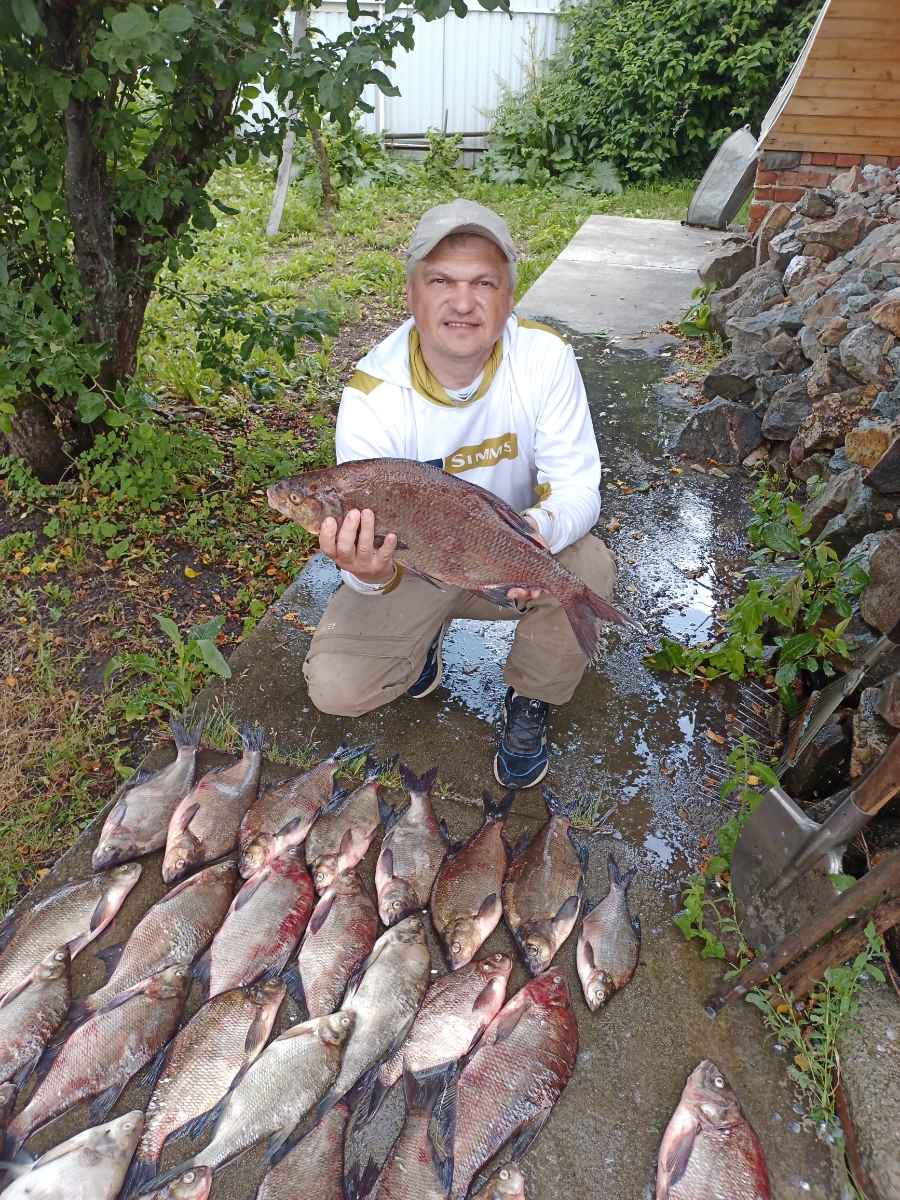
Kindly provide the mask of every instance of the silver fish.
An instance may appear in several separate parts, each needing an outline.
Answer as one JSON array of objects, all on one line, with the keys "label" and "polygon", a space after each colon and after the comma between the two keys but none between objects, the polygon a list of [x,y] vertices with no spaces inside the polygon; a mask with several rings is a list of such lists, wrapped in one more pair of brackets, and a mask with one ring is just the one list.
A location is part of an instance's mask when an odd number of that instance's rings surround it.
[{"label": "silver fish", "polygon": [[217,928],[221,925],[231,901],[236,869],[234,861],[226,861],[207,868],[176,886],[145,914],[123,947],[111,947],[97,957],[117,962],[106,984],[95,992],[74,1002],[69,1011],[68,1020],[77,1022],[97,1011],[118,994],[150,975],[176,964],[193,963],[210,942]]},{"label": "silver fish", "polygon": [[141,1200],[207,1200],[212,1187],[213,1174],[209,1167],[199,1167],[187,1171],[151,1192],[141,1194]]},{"label": "silver fish", "polygon": [[309,832],[305,845],[306,861],[317,893],[321,895],[331,886],[337,874],[357,866],[363,859],[375,835],[381,820],[378,801],[379,777],[389,764],[368,763],[364,783],[345,798],[321,813]]},{"label": "silver fish", "polygon": [[377,936],[378,922],[377,908],[353,868],[339,874],[317,903],[301,943],[297,959],[285,977],[291,995],[300,1006],[306,1020],[327,1014],[339,1007],[351,978],[372,950]]},{"label": "silver fish", "polygon": [[350,1114],[348,1106],[342,1102],[335,1105],[314,1127],[293,1145],[285,1144],[273,1158],[274,1164],[263,1179],[256,1200],[345,1200],[343,1158],[345,1136]]},{"label": "silver fish", "polygon": [[488,1180],[484,1187],[473,1196],[471,1200],[525,1200],[524,1178],[521,1171],[515,1162],[507,1162],[497,1169]]},{"label": "silver fish", "polygon": [[128,1175],[129,1190],[140,1191],[157,1173],[165,1141],[181,1130],[198,1137],[207,1123],[205,1118],[227,1094],[237,1076],[244,1073],[263,1051],[286,991],[283,980],[275,980],[224,993],[203,1006],[174,1038],[158,1071],[158,1078],[148,1104],[145,1128]]},{"label": "silver fish", "polygon": [[331,756],[306,772],[265,788],[242,820],[239,837],[239,869],[242,877],[247,878],[288,847],[298,845],[305,841],[310,829],[322,810],[345,795],[343,791],[333,794],[334,778],[345,762],[367,753],[371,746],[348,747],[342,742]]},{"label": "silver fish", "polygon": [[160,1181],[189,1168],[208,1166],[214,1169],[267,1138],[271,1139],[268,1152],[271,1156],[286,1141],[297,1126],[319,1103],[337,1076],[345,1043],[354,1028],[353,1013],[338,1013],[294,1026],[272,1042],[223,1101],[209,1146]]},{"label": "silver fish", "polygon": [[196,769],[196,760],[202,734],[203,718],[189,731],[182,722],[171,718],[170,723],[177,752],[175,760],[154,774],[139,770],[129,781],[126,790],[106,818],[92,860],[93,870],[102,870],[156,851],[165,845],[169,823],[176,808],[193,786]]},{"label": "silver fish", "polygon": [[345,1095],[368,1070],[383,1058],[390,1057],[400,1045],[410,1028],[428,987],[431,961],[422,918],[413,916],[388,929],[378,940],[356,979],[349,986],[340,1012],[353,1014],[354,1020],[353,1031],[345,1051],[339,1075],[322,1105],[322,1112]]},{"label": "silver fish", "polygon": [[22,983],[51,952],[67,943],[72,959],[107,928],[141,875],[141,865],[128,862],[97,875],[82,883],[69,885],[56,891],[17,921],[10,922],[0,935],[0,997]]},{"label": "silver fish", "polygon": [[584,889],[584,877],[588,856],[587,849],[576,845],[571,836],[571,820],[576,802],[564,803],[546,785],[542,785],[542,792],[550,810],[550,818],[530,843],[525,846],[523,837],[517,846],[502,889],[503,913],[527,967],[533,976],[548,968],[556,952],[569,935],[576,923]]},{"label": "silver fish", "polygon": [[634,975],[638,962],[641,942],[640,923],[629,911],[626,892],[636,876],[636,867],[622,874],[611,854],[608,861],[610,887],[606,896],[594,905],[586,907],[577,943],[576,962],[586,1001],[591,1011],[599,1011],[617,991],[626,985]]},{"label": "silver fish", "polygon": [[496,954],[440,977],[430,987],[405,1039],[392,1057],[381,1065],[374,1080],[366,1120],[372,1117],[391,1088],[401,1076],[405,1067],[418,1075],[433,1073],[438,1066],[459,1060],[469,1051],[504,1005],[508,980],[512,969],[512,959],[504,954]]},{"label": "silver fish", "polygon": [[386,831],[377,863],[375,879],[380,918],[388,926],[427,906],[437,873],[446,855],[449,840],[434,811],[430,794],[439,769],[435,766],[420,779],[401,763],[400,770],[405,789],[410,797],[410,804],[398,815],[386,805]]},{"label": "silver fish", "polygon": [[22,984],[7,993],[0,1004],[0,1083],[17,1077],[21,1086],[64,1018],[70,1002],[71,990],[70,954],[67,946],[63,946],[48,955]]},{"label": "silver fish", "polygon": [[212,862],[231,852],[237,845],[240,824],[247,811],[257,798],[262,761],[262,753],[265,731],[262,727],[242,727],[244,754],[237,763],[207,773],[179,804],[172,816],[168,829],[162,871],[164,882],[174,883],[203,864]]},{"label": "silver fish", "polygon": [[4,1200],[114,1200],[120,1191],[127,1167],[143,1127],[144,1114],[136,1109],[106,1124],[90,1128],[61,1143],[39,1158],[3,1192]]},{"label": "silver fish", "polygon": [[25,1140],[38,1129],[85,1099],[95,1097],[92,1113],[94,1121],[103,1120],[131,1077],[154,1058],[172,1036],[191,982],[190,969],[183,965],[162,971],[119,995],[54,1049],[47,1072],[31,1096],[27,1105],[10,1124],[7,1134],[6,1155],[11,1159]]}]

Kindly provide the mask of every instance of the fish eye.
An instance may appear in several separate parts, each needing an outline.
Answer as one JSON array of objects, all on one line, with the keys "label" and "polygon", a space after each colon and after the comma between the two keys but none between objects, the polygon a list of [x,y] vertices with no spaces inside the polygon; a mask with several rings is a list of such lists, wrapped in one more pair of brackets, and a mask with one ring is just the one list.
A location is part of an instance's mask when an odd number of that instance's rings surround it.
[{"label": "fish eye", "polygon": [[506,1169],[501,1169],[499,1174],[500,1179],[505,1181],[509,1179],[509,1173]]},{"label": "fish eye", "polygon": [[451,950],[455,953],[460,953],[462,949],[462,944],[458,941],[454,941],[451,945]]},{"label": "fish eye", "polygon": [[341,1021],[341,1025],[345,1028],[349,1026],[349,1018],[345,1016]]},{"label": "fish eye", "polygon": [[182,869],[186,865],[184,858],[178,858],[175,863],[176,869]]},{"label": "fish eye", "polygon": [[717,1088],[724,1088],[725,1084],[724,1078],[720,1075],[715,1077],[714,1083]]},{"label": "fish eye", "polygon": [[184,1182],[188,1183],[192,1183],[195,1179],[195,1173],[192,1171],[188,1171],[182,1178]]},{"label": "fish eye", "polygon": [[295,504],[299,504],[301,501],[301,496],[296,493],[290,493],[290,501]]}]

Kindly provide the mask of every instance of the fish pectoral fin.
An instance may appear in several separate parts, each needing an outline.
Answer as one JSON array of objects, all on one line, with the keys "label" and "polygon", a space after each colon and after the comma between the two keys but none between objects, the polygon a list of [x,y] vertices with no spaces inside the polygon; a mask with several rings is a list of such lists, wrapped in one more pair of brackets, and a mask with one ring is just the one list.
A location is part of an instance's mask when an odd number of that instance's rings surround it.
[{"label": "fish pectoral fin", "polygon": [[300,1010],[302,1023],[309,1019],[309,1011],[302,979],[297,963],[285,974],[284,978],[288,992]]},{"label": "fish pectoral fin", "polygon": [[372,1191],[378,1179],[380,1173],[374,1159],[370,1157],[361,1172],[358,1160],[354,1162],[345,1176],[344,1185],[347,1200],[364,1200]]},{"label": "fish pectoral fin", "polygon": [[126,1080],[114,1085],[99,1095],[95,1097],[91,1104],[89,1112],[89,1126],[95,1126],[105,1122],[111,1110],[123,1092],[127,1082]]},{"label": "fish pectoral fin", "polygon": [[527,1123],[522,1127],[510,1144],[510,1159],[515,1162],[520,1160],[539,1134],[550,1115],[551,1107],[539,1112]]},{"label": "fish pectoral fin", "polygon": [[307,930],[308,934],[317,934],[326,921],[332,909],[334,902],[334,893],[333,891],[328,895],[324,896],[316,907]]},{"label": "fish pectoral fin", "polygon": [[344,869],[341,864],[346,861],[351,855],[354,842],[353,832],[352,828],[348,828],[344,833],[340,844],[337,859],[336,870],[338,874]]},{"label": "fish pectoral fin", "polygon": [[471,589],[472,594],[490,603],[503,608],[511,608],[515,607],[515,601],[508,597],[507,593],[511,585],[497,585],[480,589]]},{"label": "fish pectoral fin", "polygon": [[476,915],[476,921],[488,921],[493,919],[495,915],[499,921],[501,906],[499,896],[495,893],[491,893],[483,901]]},{"label": "fish pectoral fin", "polygon": [[583,942],[582,949],[586,962],[590,970],[594,968],[596,964],[595,954],[592,943],[587,939]]},{"label": "fish pectoral fin", "polygon": [[155,1088],[162,1073],[165,1062],[171,1043],[167,1042],[160,1050],[150,1063],[145,1073],[139,1082],[139,1087]]},{"label": "fish pectoral fin", "polygon": [[513,1032],[522,1018],[530,1007],[530,1002],[526,1002],[519,1007],[499,1016],[493,1024],[493,1044],[499,1044],[508,1038]]},{"label": "fish pectoral fin", "polygon": [[68,1035],[72,1031],[70,1027],[62,1038],[57,1035],[57,1040],[46,1047],[40,1056],[35,1067],[36,1083],[39,1084],[48,1075],[66,1042]]},{"label": "fish pectoral fin", "polygon": [[[380,549],[383,544],[387,535],[375,532],[373,539],[375,547]],[[409,549],[409,545],[404,541],[398,537],[396,545],[396,549],[401,550],[405,550]]]},{"label": "fish pectoral fin", "polygon": [[206,950],[198,959],[194,965],[193,970],[194,978],[202,985],[205,1000],[209,998],[208,994],[210,986],[211,974],[211,952],[212,948],[210,945]]},{"label": "fish pectoral fin", "polygon": [[263,1162],[269,1164],[282,1146],[286,1143],[295,1129],[297,1124],[296,1122],[291,1122],[280,1129],[271,1136],[265,1153],[263,1156]]},{"label": "fish pectoral fin", "polygon": [[581,891],[578,894],[571,896],[564,901],[553,919],[554,924],[561,924],[574,920],[577,916],[581,898]]},{"label": "fish pectoral fin", "polygon": [[268,982],[279,977],[284,969],[291,954],[293,947],[289,945],[278,957],[273,960],[269,966],[260,977],[260,982]]},{"label": "fish pectoral fin", "polygon": [[252,1061],[256,1059],[264,1047],[270,1030],[270,1023],[265,1012],[260,1009],[251,1023],[245,1039],[244,1050],[248,1060]]},{"label": "fish pectoral fin", "polygon": [[200,806],[199,801],[184,809],[169,831],[169,838],[174,837],[188,829],[191,822],[199,810]]},{"label": "fish pectoral fin", "polygon": [[[191,1140],[196,1140],[216,1122],[224,1109],[230,1094],[230,1091],[211,1108],[183,1126],[182,1129]],[[235,1087],[233,1081],[231,1087]]]},{"label": "fish pectoral fin", "polygon": [[380,856],[379,863],[382,870],[388,878],[393,878],[394,871],[393,868],[393,851],[389,848],[383,848]]},{"label": "fish pectoral fin", "polygon": [[678,1182],[686,1172],[696,1138],[702,1126],[698,1123],[690,1128],[680,1132],[676,1135],[664,1165],[667,1177],[669,1188]]},{"label": "fish pectoral fin", "polygon": [[105,968],[104,985],[108,982],[118,963],[121,957],[127,941],[123,941],[109,946],[95,952],[94,957],[100,960],[104,964]]},{"label": "fish pectoral fin", "polygon": [[439,590],[444,590],[440,583],[422,571],[408,564],[404,564],[405,569],[407,569],[427,583],[430,584]]},{"label": "fish pectoral fin", "polygon": [[271,868],[267,865],[253,877],[242,886],[232,905],[232,912],[238,912],[250,901],[262,885],[271,876]]}]

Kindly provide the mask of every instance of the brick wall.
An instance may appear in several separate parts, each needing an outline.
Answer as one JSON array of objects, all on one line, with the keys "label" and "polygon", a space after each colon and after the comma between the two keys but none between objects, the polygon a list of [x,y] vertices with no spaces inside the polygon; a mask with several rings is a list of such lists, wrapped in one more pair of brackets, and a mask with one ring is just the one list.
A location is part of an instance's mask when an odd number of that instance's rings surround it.
[{"label": "brick wall", "polygon": [[854,166],[863,166],[868,164],[889,166],[893,169],[900,167],[900,157],[787,151],[763,151],[760,155],[756,174],[754,198],[750,207],[748,227],[752,233],[756,230],[772,205],[778,203],[793,203],[801,199],[806,189],[827,187],[835,176]]}]

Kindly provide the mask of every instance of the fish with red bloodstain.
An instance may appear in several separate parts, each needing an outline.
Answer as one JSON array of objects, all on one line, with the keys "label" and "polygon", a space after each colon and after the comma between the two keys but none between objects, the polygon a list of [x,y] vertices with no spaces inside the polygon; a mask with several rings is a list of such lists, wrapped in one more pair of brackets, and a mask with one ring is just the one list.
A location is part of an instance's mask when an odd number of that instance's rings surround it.
[{"label": "fish with red bloodstain", "polygon": [[334,753],[310,770],[265,788],[242,819],[239,836],[239,870],[242,877],[247,878],[290,845],[298,845],[304,842],[319,813],[345,792],[334,793],[334,778],[344,763],[367,752],[371,746],[348,747],[342,743]]},{"label": "fish with red bloodstain", "polygon": [[375,514],[376,546],[390,533],[398,537],[394,560],[430,582],[461,587],[502,607],[514,607],[506,593],[512,588],[538,588],[553,595],[561,604],[583,653],[592,661],[599,657],[602,623],[635,624],[630,618],[592,592],[535,539],[535,531],[522,516],[492,492],[424,463],[394,457],[347,462],[328,469],[311,471],[272,484],[268,490],[268,504],[317,536],[325,519],[333,516],[339,525],[350,510],[371,509]]},{"label": "fish with red bloodstain", "polygon": [[461,1071],[456,1088],[456,1128],[454,1144],[454,1175],[448,1200],[463,1200],[476,1173],[508,1143],[513,1158],[518,1160],[542,1129],[573,1072],[578,1046],[578,1029],[564,972],[558,967],[551,967],[534,978],[509,1001],[487,1029],[473,1055]]},{"label": "fish with red bloodstain", "polygon": [[656,1200],[764,1200],[771,1199],[769,1175],[759,1138],[745,1116],[738,1098],[715,1063],[704,1059],[689,1077],[680,1101],[664,1134],[658,1157]]},{"label": "fish with red bloodstain", "polygon": [[314,896],[312,881],[305,867],[303,846],[289,846],[246,881],[239,891],[207,950],[197,965],[195,973],[203,984],[206,998],[252,983],[261,978],[280,974],[296,948],[312,911]]},{"label": "fish with red bloodstain", "polygon": [[502,915],[501,889],[508,867],[509,853],[501,832],[516,794],[511,791],[496,805],[488,791],[483,793],[484,823],[465,845],[450,851],[439,870],[432,893],[431,912],[435,928],[444,945],[451,968],[455,970],[469,963],[498,923]]},{"label": "fish with red bloodstain", "polygon": [[439,770],[436,765],[420,779],[401,763],[400,774],[411,802],[399,815],[387,805],[382,806],[386,829],[376,867],[375,879],[380,919],[389,926],[427,906],[435,878],[447,852],[449,839],[434,810],[430,794]]}]

